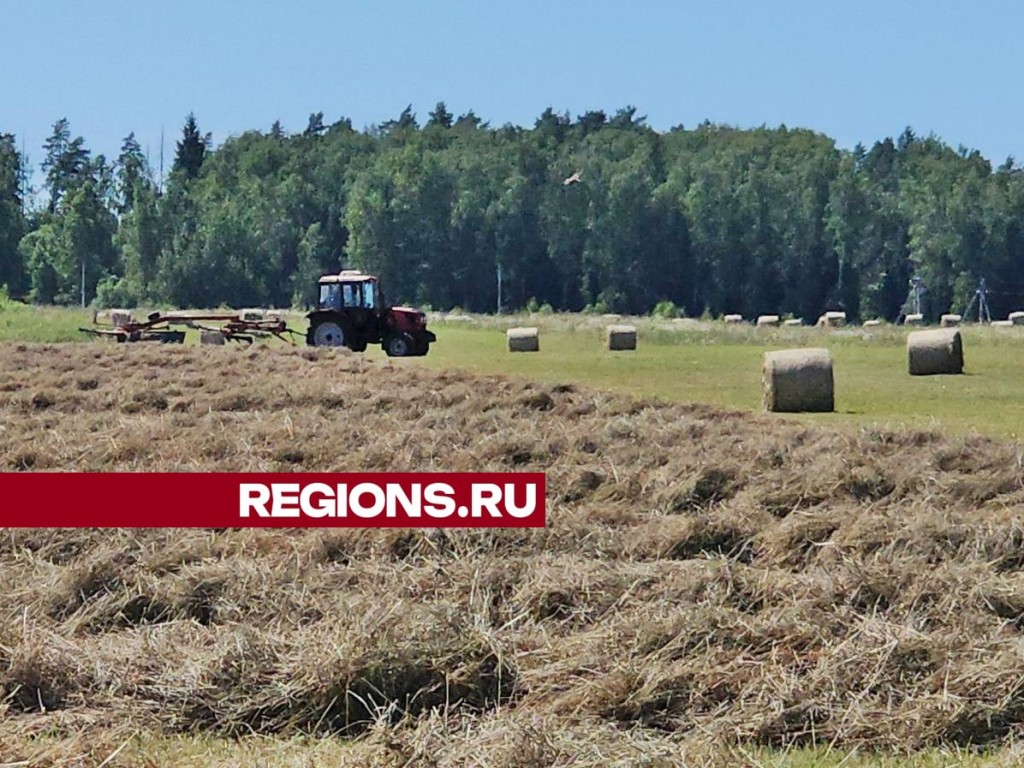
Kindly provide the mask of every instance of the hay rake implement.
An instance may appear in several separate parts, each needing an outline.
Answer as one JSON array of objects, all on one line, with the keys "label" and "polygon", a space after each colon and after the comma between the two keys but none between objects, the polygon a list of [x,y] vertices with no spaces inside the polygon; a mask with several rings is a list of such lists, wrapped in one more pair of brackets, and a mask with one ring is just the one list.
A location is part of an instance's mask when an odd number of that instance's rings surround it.
[{"label": "hay rake implement", "polygon": [[122,314],[115,312],[112,314],[113,325],[100,325],[95,314],[93,327],[79,329],[81,332],[100,337],[112,338],[120,343],[135,342],[184,343],[186,329],[200,330],[204,343],[225,343],[229,341],[250,344],[257,339],[277,338],[294,346],[293,336],[303,334],[287,327],[286,322],[280,318],[255,319],[244,315],[230,314],[162,314],[158,312],[151,313],[145,320],[136,320],[126,313]]}]

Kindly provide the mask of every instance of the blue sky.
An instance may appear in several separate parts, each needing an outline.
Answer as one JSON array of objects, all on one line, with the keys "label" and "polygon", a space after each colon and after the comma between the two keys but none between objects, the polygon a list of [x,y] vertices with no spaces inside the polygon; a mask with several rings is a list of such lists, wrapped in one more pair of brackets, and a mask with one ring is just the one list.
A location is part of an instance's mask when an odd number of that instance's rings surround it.
[{"label": "blue sky", "polygon": [[93,152],[116,156],[122,138],[133,130],[156,166],[163,129],[168,166],[185,116],[191,111],[216,142],[249,129],[266,129],[278,118],[289,132],[303,129],[310,112],[323,111],[329,123],[345,115],[359,128],[394,118],[410,103],[422,121],[439,99],[457,114],[472,109],[486,121],[529,126],[548,105],[575,116],[589,109],[615,110],[633,104],[657,130],[709,120],[747,127],[784,124],[827,133],[845,148],[899,134],[909,124],[920,135],[935,134],[951,145],[976,148],[997,165],[1010,155],[1024,160],[1024,105],[1016,85],[1024,64],[1024,4],[1008,0],[968,2],[908,0],[902,2],[688,1],[437,0],[433,2],[294,0],[287,2],[92,0],[88,2],[3,0],[0,7],[4,28],[0,41],[0,131],[16,133],[36,165],[53,121],[65,115]]}]

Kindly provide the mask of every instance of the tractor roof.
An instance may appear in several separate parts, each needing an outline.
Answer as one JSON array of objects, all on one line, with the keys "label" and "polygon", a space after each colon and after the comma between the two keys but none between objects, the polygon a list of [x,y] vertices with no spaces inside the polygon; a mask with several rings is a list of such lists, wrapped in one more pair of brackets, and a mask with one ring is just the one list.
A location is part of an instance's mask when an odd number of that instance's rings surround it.
[{"label": "tractor roof", "polygon": [[336,275],[328,275],[322,276],[319,280],[319,284],[366,282],[376,281],[377,277],[365,274],[357,270],[344,270]]}]

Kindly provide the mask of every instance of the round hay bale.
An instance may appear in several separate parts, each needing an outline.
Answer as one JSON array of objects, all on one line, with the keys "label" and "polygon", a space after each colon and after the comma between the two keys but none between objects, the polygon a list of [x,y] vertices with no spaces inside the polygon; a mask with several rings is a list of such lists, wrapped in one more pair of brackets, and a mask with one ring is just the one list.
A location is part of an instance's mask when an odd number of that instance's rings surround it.
[{"label": "round hay bale", "polygon": [[739,314],[728,314],[723,317],[723,321],[727,324],[739,324],[743,322],[743,317]]},{"label": "round hay bale", "polygon": [[777,315],[762,315],[757,317],[756,324],[757,327],[778,327],[780,324],[780,317]]},{"label": "round hay bale", "polygon": [[911,326],[920,326],[924,324],[923,314],[908,314],[904,320],[904,325]]},{"label": "round hay bale", "polygon": [[765,410],[769,412],[834,412],[834,381],[831,357],[827,349],[811,348],[768,352],[764,353],[762,366],[763,404]]},{"label": "round hay bale", "polygon": [[943,314],[940,318],[940,327],[946,328],[951,327],[957,327],[961,325],[962,320],[962,316],[958,314]]},{"label": "round hay bale", "polygon": [[1009,320],[995,320],[990,323],[991,327],[996,328],[1009,328],[1014,326],[1013,321]]},{"label": "round hay bale", "polygon": [[926,375],[959,374],[963,372],[964,360],[961,333],[954,328],[911,332],[907,337],[908,369],[910,375]]},{"label": "round hay bale", "polygon": [[818,327],[833,328],[841,328],[846,326],[847,320],[846,313],[838,311],[829,311],[820,316],[816,324]]},{"label": "round hay bale", "polygon": [[200,342],[203,345],[226,345],[226,340],[222,332],[216,331],[201,331]]},{"label": "round hay bale", "polygon": [[539,333],[537,327],[509,328],[506,333],[508,344],[508,348],[510,352],[535,352],[539,351]]},{"label": "round hay bale", "polygon": [[1020,325],[1024,324],[1024,311],[1016,311],[1009,314],[1007,319],[1014,325]]},{"label": "round hay bale", "polygon": [[803,326],[803,322],[802,318],[791,318],[783,321],[783,327],[799,327]]},{"label": "round hay bale", "polygon": [[611,351],[636,350],[637,345],[637,331],[635,326],[631,325],[612,325],[607,327],[606,332],[607,349]]},{"label": "round hay bale", "polygon": [[864,322],[863,325],[864,328],[876,328],[882,326],[882,321],[879,319],[872,319]]}]

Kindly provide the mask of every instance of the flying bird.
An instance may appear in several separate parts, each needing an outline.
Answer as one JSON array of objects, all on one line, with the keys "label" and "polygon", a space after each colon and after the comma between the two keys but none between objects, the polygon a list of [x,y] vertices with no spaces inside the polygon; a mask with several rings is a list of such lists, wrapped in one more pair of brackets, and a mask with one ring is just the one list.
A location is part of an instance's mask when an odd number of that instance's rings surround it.
[{"label": "flying bird", "polygon": [[564,186],[568,186],[573,184],[580,183],[581,179],[581,171],[577,171],[572,175],[564,180],[563,183]]}]

